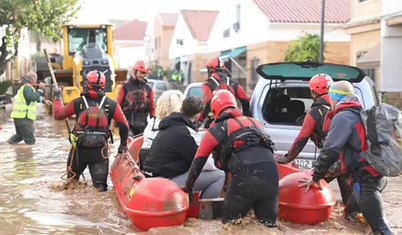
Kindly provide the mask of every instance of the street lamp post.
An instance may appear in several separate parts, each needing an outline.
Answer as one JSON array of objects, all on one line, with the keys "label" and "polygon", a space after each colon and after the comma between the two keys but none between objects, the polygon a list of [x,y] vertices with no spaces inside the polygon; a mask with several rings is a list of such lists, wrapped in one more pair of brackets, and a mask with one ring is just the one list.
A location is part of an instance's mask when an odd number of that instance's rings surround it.
[{"label": "street lamp post", "polygon": [[319,62],[322,63],[323,63],[323,59],[324,45],[324,31],[325,13],[325,0],[322,0],[322,4],[321,21],[320,38],[320,45],[319,58]]}]

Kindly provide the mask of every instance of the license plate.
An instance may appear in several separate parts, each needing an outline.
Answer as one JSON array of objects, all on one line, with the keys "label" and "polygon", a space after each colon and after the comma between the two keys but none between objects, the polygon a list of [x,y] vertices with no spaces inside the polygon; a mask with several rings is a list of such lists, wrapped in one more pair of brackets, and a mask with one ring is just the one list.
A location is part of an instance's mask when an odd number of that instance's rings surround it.
[{"label": "license plate", "polygon": [[312,168],[313,162],[313,160],[301,159],[296,159],[294,160],[296,164],[300,167],[302,167],[308,169]]}]

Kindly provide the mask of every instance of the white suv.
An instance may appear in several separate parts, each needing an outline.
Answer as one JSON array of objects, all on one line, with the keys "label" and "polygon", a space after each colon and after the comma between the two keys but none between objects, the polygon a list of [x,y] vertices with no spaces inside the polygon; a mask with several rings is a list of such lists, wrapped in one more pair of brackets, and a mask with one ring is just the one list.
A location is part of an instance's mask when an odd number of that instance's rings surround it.
[{"label": "white suv", "polygon": [[[257,69],[257,73],[261,76],[253,92],[250,105],[250,109],[253,117],[260,121],[275,144],[276,154],[281,155],[286,154],[300,131],[304,116],[311,106],[313,101],[311,98],[308,83],[311,77],[319,73],[324,73],[330,75],[334,81],[345,80],[352,82],[362,105],[366,108],[373,106],[379,102],[373,81],[361,70],[355,67],[335,64],[321,64],[308,61],[306,62],[296,62],[276,63],[260,65]],[[296,164],[306,168],[311,168],[313,162],[319,153],[312,141],[309,141],[303,150],[295,160]]]}]

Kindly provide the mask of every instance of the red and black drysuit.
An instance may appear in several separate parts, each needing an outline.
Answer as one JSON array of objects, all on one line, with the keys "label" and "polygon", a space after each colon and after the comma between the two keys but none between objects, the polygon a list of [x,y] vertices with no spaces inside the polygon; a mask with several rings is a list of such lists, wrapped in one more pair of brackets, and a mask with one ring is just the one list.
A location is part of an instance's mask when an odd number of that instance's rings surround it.
[{"label": "red and black drysuit", "polygon": [[346,215],[352,215],[357,211],[361,211],[364,217],[371,227],[374,234],[392,234],[388,226],[385,221],[383,210],[383,204],[380,193],[384,189],[386,182],[384,178],[366,162],[364,158],[360,156],[361,152],[367,150],[366,135],[359,113],[362,107],[358,102],[358,98],[354,95],[350,95],[337,103],[334,113],[326,140],[315,163],[313,179],[316,182],[324,177],[329,168],[340,158],[343,173],[349,176],[352,183],[359,186],[353,188],[353,193],[345,209]]},{"label": "red and black drysuit", "polygon": [[120,105],[129,124],[131,136],[143,133],[144,130],[147,125],[147,119],[148,113],[152,119],[155,114],[155,109],[154,94],[152,88],[147,84],[145,79],[142,81],[130,77],[130,79],[123,84],[117,95],[116,101]]},{"label": "red and black drysuit", "polygon": [[[78,179],[88,165],[92,179],[93,186],[101,191],[107,191],[107,179],[109,167],[108,153],[107,148],[101,149],[104,147],[95,148],[77,147],[76,149],[72,148],[70,151],[67,163],[67,167],[69,167],[71,159],[74,150],[74,157],[72,165],[72,171],[77,175],[73,178]],[[121,146],[127,146],[128,132],[128,123],[119,105],[113,100],[107,97],[106,98],[102,107],[107,115],[109,127],[111,123],[111,119],[115,120],[119,128]],[[77,98],[63,107],[61,102],[60,95],[56,96],[53,104],[54,118],[57,119],[64,119],[70,117],[75,114],[76,116],[76,122],[80,115],[86,108],[84,101],[82,97]],[[103,97],[104,97],[104,93],[100,91],[89,90],[87,93],[82,93],[81,95],[86,97],[89,106],[98,105],[100,104]],[[74,175],[70,172],[68,175],[69,178]]]},{"label": "red and black drysuit", "polygon": [[200,173],[210,153],[213,153],[216,166],[221,169],[232,174],[230,185],[226,193],[223,207],[222,222],[227,223],[246,215],[250,208],[254,208],[255,214],[258,220],[265,225],[271,227],[276,226],[276,222],[278,206],[278,173],[276,164],[273,157],[272,143],[268,136],[262,131],[262,125],[256,120],[242,115],[240,110],[236,108],[230,108],[223,112],[216,120],[216,124],[206,131],[202,139],[191,166],[186,183],[186,189],[191,192],[194,184]]},{"label": "red and black drysuit", "polygon": [[[288,161],[289,162],[295,159],[303,149],[307,143],[310,138],[315,144],[317,148],[322,149],[328,130],[330,121],[325,119],[329,117],[325,117],[330,108],[329,97],[327,93],[316,98],[313,103],[310,109],[307,113],[304,119],[303,124],[299,133],[292,145],[286,156]],[[346,206],[346,204],[352,192],[352,188],[348,182],[347,177],[341,175],[336,177],[339,186],[343,202]],[[329,177],[325,179],[328,183],[332,181],[335,177]]]},{"label": "red and black drysuit", "polygon": [[[219,72],[220,73],[212,73],[210,77],[204,82],[202,86],[203,94],[203,101],[205,106],[203,111],[200,116],[199,120],[202,121],[207,117],[211,110],[210,104],[215,90],[222,89],[226,89],[230,91],[240,102],[242,106],[243,114],[247,116],[251,117],[250,109],[249,98],[241,85],[223,73]],[[215,83],[219,83],[219,86]],[[229,83],[229,86],[226,85]]]}]

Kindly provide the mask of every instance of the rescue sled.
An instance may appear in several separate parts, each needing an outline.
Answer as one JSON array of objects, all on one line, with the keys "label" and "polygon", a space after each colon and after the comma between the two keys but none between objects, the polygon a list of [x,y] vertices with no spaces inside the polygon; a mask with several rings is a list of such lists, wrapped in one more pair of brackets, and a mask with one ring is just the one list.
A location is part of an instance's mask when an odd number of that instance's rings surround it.
[{"label": "rescue sled", "polygon": [[185,221],[189,205],[188,195],[174,182],[163,178],[146,178],[140,170],[138,166],[129,153],[126,153],[117,155],[112,165],[110,174],[116,195],[123,210],[127,215],[135,227],[146,231],[153,227],[158,227],[180,225]]}]

